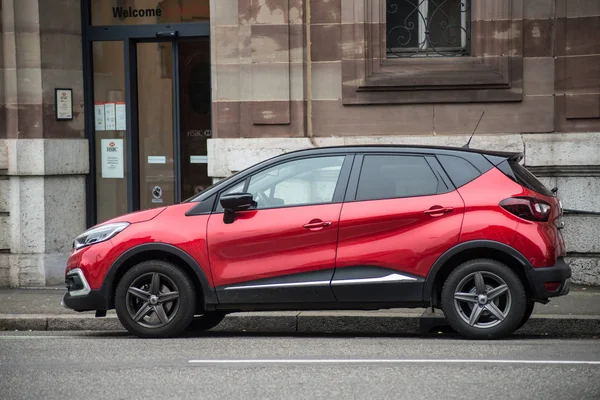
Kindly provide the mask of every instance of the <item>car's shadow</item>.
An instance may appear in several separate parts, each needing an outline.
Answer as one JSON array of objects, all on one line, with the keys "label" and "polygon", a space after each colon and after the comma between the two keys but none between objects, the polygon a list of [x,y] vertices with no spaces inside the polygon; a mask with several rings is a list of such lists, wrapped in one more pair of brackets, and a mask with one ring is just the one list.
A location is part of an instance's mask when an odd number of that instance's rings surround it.
[{"label": "car's shadow", "polygon": [[[354,338],[374,338],[407,339],[446,340],[459,340],[469,342],[474,342],[465,338],[455,332],[447,326],[446,329],[434,329],[430,332],[424,333],[384,333],[354,332],[350,331],[342,332],[308,332],[274,331],[267,332],[253,331],[218,330],[218,329],[207,331],[187,331],[177,337],[169,339],[158,339],[161,340],[173,340],[206,339],[215,338],[224,339],[247,338],[335,338],[343,339]],[[137,337],[123,330],[117,331],[102,331],[73,333],[72,336],[100,338],[151,340]],[[495,341],[550,340],[569,338],[573,340],[574,336],[550,334],[539,335],[527,334],[516,332],[509,336]],[[578,339],[593,338],[593,336],[577,336]]]}]

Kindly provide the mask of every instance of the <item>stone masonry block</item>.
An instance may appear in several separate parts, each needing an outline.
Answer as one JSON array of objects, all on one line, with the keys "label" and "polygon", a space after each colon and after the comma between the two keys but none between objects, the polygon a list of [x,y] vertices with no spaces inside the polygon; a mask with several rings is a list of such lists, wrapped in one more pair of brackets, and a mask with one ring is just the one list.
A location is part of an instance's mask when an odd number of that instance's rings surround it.
[{"label": "stone masonry block", "polygon": [[8,150],[6,140],[0,140],[0,170],[4,169],[8,169],[9,160],[8,159]]},{"label": "stone masonry block", "polygon": [[5,141],[7,145],[9,157],[8,174],[21,176],[26,175],[58,175],[85,174],[89,172],[89,152],[87,139],[10,139]]},{"label": "stone masonry block", "polygon": [[0,254],[0,287],[6,287],[10,286],[10,267],[9,254]]},{"label": "stone masonry block", "polygon": [[44,161],[45,175],[60,175],[87,174],[89,171],[89,158],[88,141],[85,139],[46,139],[44,142]]},{"label": "stone masonry block", "polygon": [[73,239],[85,230],[86,225],[85,194],[85,176],[54,176],[44,178],[44,216],[45,238],[45,252],[66,252],[70,251]]},{"label": "stone masonry block", "polygon": [[550,189],[558,186],[558,197],[562,200],[563,208],[567,209],[586,211],[600,211],[600,196],[597,195],[600,193],[600,177],[592,176],[581,177],[575,176],[567,177],[537,177],[546,187]]},{"label": "stone masonry block", "polygon": [[600,258],[569,257],[566,260],[572,269],[572,279],[573,283],[578,284],[585,285],[600,286]]},{"label": "stone masonry block", "polygon": [[45,249],[44,241],[45,243],[44,198],[44,178],[37,176],[26,176],[22,177],[10,177],[10,192],[11,196],[10,207],[11,229],[11,243],[10,248],[13,253],[43,253]]},{"label": "stone masonry block", "polygon": [[551,134],[524,134],[523,138],[525,145],[526,164],[529,166],[564,165],[600,165],[600,135],[596,133],[579,133],[559,134],[553,133]]},{"label": "stone masonry block", "polygon": [[[2,179],[6,177],[0,176],[0,213],[6,212],[10,212],[10,179]],[[0,235],[1,237],[1,232]]]},{"label": "stone masonry block", "polygon": [[598,232],[600,229],[600,217],[595,216],[568,215],[564,217],[565,225],[563,232],[568,252],[587,253],[600,253],[600,236]]},{"label": "stone masonry block", "polygon": [[0,214],[0,250],[5,249],[10,249],[10,241],[11,237],[10,232],[11,232],[10,225],[10,215],[4,215]]}]

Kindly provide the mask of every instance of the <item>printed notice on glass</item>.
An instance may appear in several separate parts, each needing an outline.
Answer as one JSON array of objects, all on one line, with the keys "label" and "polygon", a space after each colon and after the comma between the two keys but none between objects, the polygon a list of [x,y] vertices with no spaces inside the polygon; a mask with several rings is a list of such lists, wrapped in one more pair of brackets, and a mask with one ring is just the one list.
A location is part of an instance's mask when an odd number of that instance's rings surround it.
[{"label": "printed notice on glass", "polygon": [[166,156],[148,156],[148,164],[166,164]]},{"label": "printed notice on glass", "polygon": [[100,102],[96,102],[95,105],[95,130],[98,131],[104,131],[105,129],[105,108],[104,103]]},{"label": "printed notice on glass", "polygon": [[204,164],[208,163],[208,156],[191,155],[190,158],[190,163],[195,164]]},{"label": "printed notice on glass", "polygon": [[117,131],[125,131],[126,129],[126,109],[125,102],[116,102],[115,110],[116,128]]},{"label": "printed notice on glass", "polygon": [[101,152],[102,174],[102,178],[124,178],[124,170],[123,147],[123,139],[101,139]]},{"label": "printed notice on glass", "polygon": [[106,130],[110,131],[112,130],[116,130],[115,106],[115,103],[106,103],[105,106],[105,120]]}]

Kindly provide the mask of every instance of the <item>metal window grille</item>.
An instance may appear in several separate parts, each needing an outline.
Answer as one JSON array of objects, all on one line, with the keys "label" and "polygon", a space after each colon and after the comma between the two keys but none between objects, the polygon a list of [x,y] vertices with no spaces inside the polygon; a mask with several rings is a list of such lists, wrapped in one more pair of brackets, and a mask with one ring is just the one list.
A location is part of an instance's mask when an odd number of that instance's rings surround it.
[{"label": "metal window grille", "polygon": [[387,0],[386,9],[386,34],[387,54],[388,58],[407,57],[436,57],[465,56],[470,55],[471,29],[471,0]]}]

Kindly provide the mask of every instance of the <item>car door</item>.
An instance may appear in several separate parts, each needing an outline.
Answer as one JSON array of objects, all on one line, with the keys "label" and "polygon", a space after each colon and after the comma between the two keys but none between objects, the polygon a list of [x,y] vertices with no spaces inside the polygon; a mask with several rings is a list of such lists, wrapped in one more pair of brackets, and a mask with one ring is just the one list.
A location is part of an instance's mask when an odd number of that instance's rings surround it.
[{"label": "car door", "polygon": [[339,302],[421,302],[424,279],[430,267],[439,256],[458,242],[464,211],[464,203],[434,157],[415,154],[392,153],[357,155],[349,184],[345,202],[341,213],[335,275],[332,280],[332,289]]},{"label": "car door", "polygon": [[237,212],[233,223],[225,223],[221,206],[211,215],[207,226],[208,250],[212,274],[219,304],[244,304],[312,302],[319,303],[336,301],[329,285],[334,272],[339,217],[353,157],[341,153],[288,160],[262,170],[229,186],[220,195],[231,193],[252,193],[256,206],[248,210]]}]

